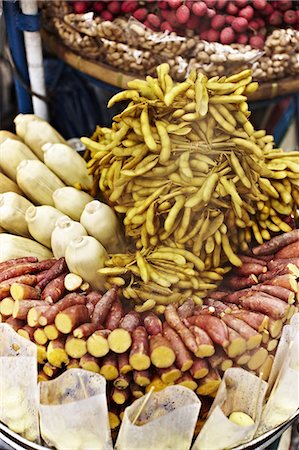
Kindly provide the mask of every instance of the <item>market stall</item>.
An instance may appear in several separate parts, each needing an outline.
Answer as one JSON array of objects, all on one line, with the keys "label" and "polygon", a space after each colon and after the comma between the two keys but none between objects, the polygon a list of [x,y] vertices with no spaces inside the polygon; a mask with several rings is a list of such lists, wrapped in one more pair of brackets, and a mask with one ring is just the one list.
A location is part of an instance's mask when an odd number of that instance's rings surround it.
[{"label": "market stall", "polygon": [[[277,148],[271,135],[253,126],[247,99],[259,89],[252,67],[223,65],[223,72],[208,73],[196,64],[179,76],[171,63],[156,60],[152,51],[153,62],[141,76],[128,78],[126,89],[111,96],[107,108],[120,105],[110,127],[97,126],[92,136],[82,136],[83,157],[46,121],[32,114],[19,114],[15,119],[15,134],[0,130],[0,366],[0,429],[3,440],[16,448],[177,450],[264,449],[298,418],[299,412],[299,241],[298,218],[299,196],[299,152]],[[103,31],[102,21],[91,18],[89,25],[98,24]],[[171,42],[180,46],[189,41],[179,38]],[[69,7],[65,2],[53,2],[54,7]],[[50,16],[54,27],[59,14]],[[257,41],[253,34],[248,36],[252,44]],[[295,29],[287,33],[296,39]],[[241,31],[235,34],[240,41]]]}]

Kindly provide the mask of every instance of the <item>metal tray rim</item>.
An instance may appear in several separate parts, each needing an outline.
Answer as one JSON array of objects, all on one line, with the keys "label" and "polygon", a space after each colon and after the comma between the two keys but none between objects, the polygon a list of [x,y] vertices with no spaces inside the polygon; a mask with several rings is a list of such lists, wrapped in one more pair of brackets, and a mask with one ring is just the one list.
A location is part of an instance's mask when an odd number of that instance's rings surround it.
[{"label": "metal tray rim", "polygon": [[[264,448],[269,445],[269,441],[271,438],[271,442],[275,439],[279,437],[295,420],[299,418],[299,408],[289,419],[282,424],[255,439],[251,441],[236,447],[232,450],[243,450],[256,448],[260,449]],[[12,431],[2,423],[0,421],[0,438],[5,437],[4,441],[10,445],[14,448],[18,450],[21,448],[28,450],[50,450],[49,448],[29,441],[23,438],[16,433]],[[20,446],[20,444],[24,444],[24,447]],[[10,442],[9,435],[12,439]]]}]

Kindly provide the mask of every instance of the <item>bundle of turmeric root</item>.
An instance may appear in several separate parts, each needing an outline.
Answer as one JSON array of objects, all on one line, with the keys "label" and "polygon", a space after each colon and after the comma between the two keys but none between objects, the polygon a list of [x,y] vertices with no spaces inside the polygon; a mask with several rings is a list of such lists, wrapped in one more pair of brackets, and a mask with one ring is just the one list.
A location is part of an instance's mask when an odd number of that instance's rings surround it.
[{"label": "bundle of turmeric root", "polygon": [[112,255],[100,273],[114,278],[114,282],[120,286],[125,297],[139,303],[151,300],[151,305],[182,302],[191,296],[198,305],[209,290],[214,289],[225,273],[224,265],[241,266],[241,261],[237,254],[238,250],[247,251],[253,240],[260,244],[271,238],[272,233],[292,230],[283,219],[295,211],[299,201],[299,152],[286,153],[274,147],[273,137],[262,130],[255,131],[249,119],[247,95],[259,86],[252,81],[251,71],[247,70],[228,77],[209,78],[193,70],[184,82],[176,83],[170,77],[168,64],[162,64],[157,69],[157,78],[147,77],[145,81],[135,80],[128,83],[129,89],[117,94],[109,100],[108,107],[120,101],[129,101],[128,106],[115,117],[111,128],[97,127],[92,139],[81,138],[87,148],[88,168],[94,179],[95,194],[98,186],[115,210],[122,214],[126,234],[132,241],[131,253]]},{"label": "bundle of turmeric root", "polygon": [[8,261],[0,264],[0,306],[1,320],[14,328],[20,335],[35,342],[38,347],[39,380],[49,380],[69,368],[79,367],[102,374],[108,382],[111,426],[117,428],[122,409],[134,399],[143,395],[152,385],[157,390],[172,384],[180,384],[196,391],[199,396],[214,396],[217,391],[223,372],[233,366],[240,366],[258,374],[264,379],[268,379],[283,326],[297,310],[298,303],[299,253],[299,230],[292,230],[256,247],[248,255],[238,255],[243,264],[229,273],[224,279],[221,287],[203,300],[203,305],[197,305],[190,297],[183,305],[173,304],[160,308],[159,313],[149,312],[140,313],[129,307],[119,295],[117,286],[113,287],[103,294],[92,289],[75,275],[75,284],[63,258],[58,260],[52,259],[39,262],[31,256]]}]

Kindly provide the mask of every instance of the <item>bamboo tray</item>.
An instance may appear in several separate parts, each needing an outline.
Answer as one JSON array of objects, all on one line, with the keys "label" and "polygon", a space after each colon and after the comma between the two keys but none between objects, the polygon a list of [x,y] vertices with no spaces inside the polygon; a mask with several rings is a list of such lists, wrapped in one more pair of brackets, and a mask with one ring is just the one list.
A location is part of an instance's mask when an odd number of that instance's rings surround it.
[{"label": "bamboo tray", "polygon": [[[299,419],[299,410],[297,410],[290,418],[289,420],[272,430],[259,437],[248,443],[239,446],[234,448],[233,450],[264,450],[284,433],[295,421]],[[6,444],[10,445],[13,449],[18,450],[50,450],[49,448],[44,446],[33,443],[21,437],[7,428],[7,427],[0,422],[0,437]]]},{"label": "bamboo tray", "polygon": [[[103,63],[92,61],[81,56],[75,53],[62,44],[58,38],[44,30],[42,30],[42,36],[45,47],[53,54],[71,66],[80,71],[96,79],[120,89],[126,89],[128,81],[138,78],[138,75],[120,72]],[[261,84],[259,88],[256,92],[249,96],[249,101],[254,101],[271,99],[280,96],[291,95],[299,91],[299,78],[293,78],[289,77],[289,78]]]}]

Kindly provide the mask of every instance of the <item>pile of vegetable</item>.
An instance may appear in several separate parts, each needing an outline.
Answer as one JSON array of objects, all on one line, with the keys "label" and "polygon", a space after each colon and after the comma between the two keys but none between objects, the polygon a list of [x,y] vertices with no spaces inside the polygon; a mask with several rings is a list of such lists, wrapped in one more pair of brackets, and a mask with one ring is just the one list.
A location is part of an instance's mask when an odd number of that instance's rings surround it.
[{"label": "pile of vegetable", "polygon": [[1,320],[9,325],[22,336],[35,342],[38,348],[39,380],[50,380],[67,369],[80,367],[103,375],[108,382],[111,428],[117,428],[124,407],[145,394],[152,386],[156,391],[173,384],[183,385],[195,391],[200,396],[215,396],[224,372],[231,367],[242,367],[255,373],[265,380],[269,377],[283,325],[288,322],[298,309],[299,243],[299,230],[293,230],[254,248],[251,256],[240,255],[243,265],[225,277],[221,287],[204,300],[202,306],[196,305],[191,298],[182,305],[168,305],[160,315],[152,312],[137,313],[119,295],[115,286],[103,294],[91,288],[80,276],[69,272],[64,258],[39,261],[31,256],[10,260],[0,264],[0,306]]},{"label": "pile of vegetable", "polygon": [[250,69],[228,77],[208,78],[193,70],[183,83],[175,83],[170,76],[168,63],[157,67],[158,79],[147,76],[145,81],[135,80],[128,83],[129,89],[117,94],[109,100],[108,107],[120,101],[129,101],[128,106],[115,117],[111,128],[97,127],[92,139],[81,138],[89,151],[88,168],[105,197],[117,212],[123,214],[125,233],[132,243],[130,252],[113,254],[99,273],[113,277],[113,282],[121,286],[124,297],[139,303],[147,302],[148,307],[184,301],[190,297],[198,304],[210,289],[214,289],[230,266],[241,266],[242,262],[236,253],[240,250],[247,252],[252,242],[262,243],[270,238],[272,233],[292,230],[285,220],[296,211],[299,199],[298,181],[299,165],[298,151],[286,153],[274,147],[273,137],[260,130],[256,131],[251,124],[246,95],[256,90],[258,86],[252,79]]},{"label": "pile of vegetable", "polygon": [[224,0],[204,0],[198,1],[166,0],[164,1],[97,1],[93,2],[79,1],[72,2],[73,12],[80,14],[92,11],[106,21],[111,21],[120,16],[132,16],[149,28],[155,31],[163,31],[176,32],[180,35],[199,35],[201,39],[211,42],[220,42],[224,44],[238,43],[243,45],[248,43],[255,48],[263,48],[266,34],[274,27],[285,27],[292,26],[298,30],[299,18],[297,6],[297,2],[286,0],[281,1],[253,0],[238,0],[234,1]]}]

